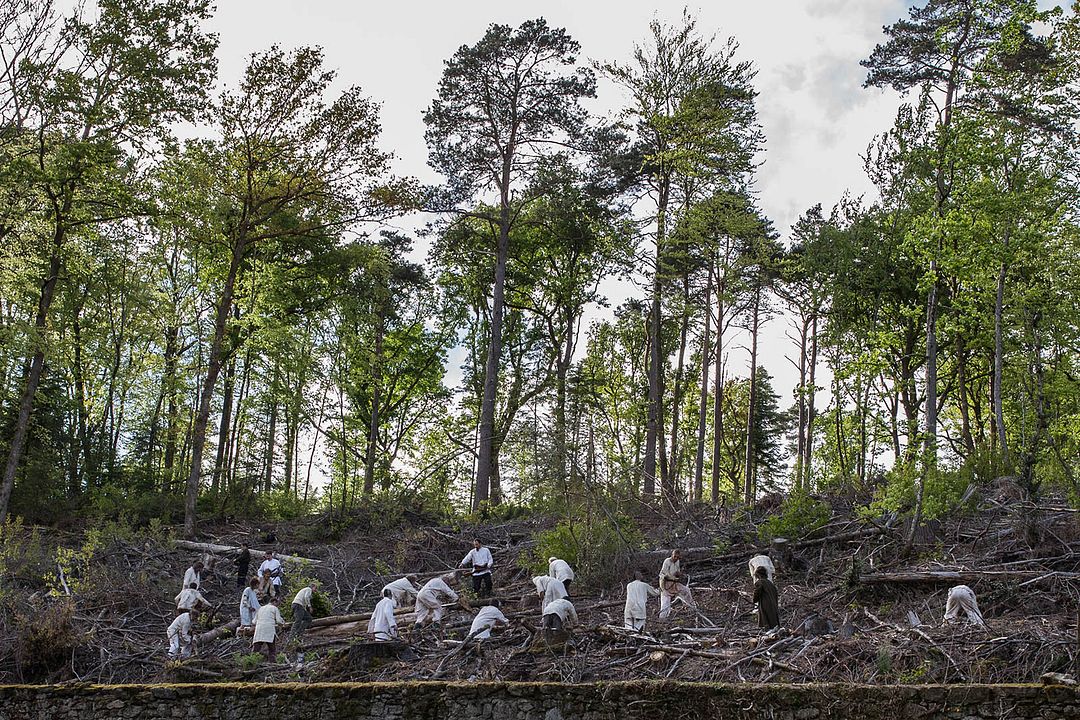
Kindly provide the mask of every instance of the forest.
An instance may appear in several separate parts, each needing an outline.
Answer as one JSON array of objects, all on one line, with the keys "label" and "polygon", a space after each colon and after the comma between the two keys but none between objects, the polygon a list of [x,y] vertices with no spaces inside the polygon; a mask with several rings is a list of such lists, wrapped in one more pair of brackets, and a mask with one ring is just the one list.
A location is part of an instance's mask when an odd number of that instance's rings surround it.
[{"label": "forest", "polygon": [[[252,56],[238,83],[219,83],[209,0],[99,0],[92,9],[64,12],[51,0],[6,0],[0,14],[0,522],[57,525],[99,520],[180,523],[189,538],[209,519],[322,517],[331,528],[359,512],[401,507],[442,517],[512,518],[528,512],[620,518],[646,508],[672,513],[691,506],[749,507],[777,493],[789,509],[810,508],[823,493],[911,516],[911,530],[952,510],[971,489],[1010,476],[1031,501],[1050,491],[1080,501],[1080,175],[1080,21],[1078,7],[1043,9],[1033,0],[926,0],[886,27],[863,61],[866,92],[892,92],[899,107],[891,126],[881,127],[862,158],[877,195],[820,198],[784,237],[762,210],[754,175],[769,154],[756,111],[755,64],[732,39],[700,26],[693,14],[643,27],[625,62],[590,61],[570,34],[540,18],[479,29],[448,59],[423,116],[429,164],[444,180],[432,186],[394,172],[394,153],[380,143],[380,99],[337,84],[320,48],[269,46]],[[617,88],[621,110],[608,118],[587,110],[601,88]],[[788,327],[785,353],[764,352],[758,339],[767,324]],[[790,362],[798,369],[794,394],[778,391],[773,374]],[[618,281],[635,289],[616,305],[605,294]],[[421,214],[415,234],[390,221]]]}]

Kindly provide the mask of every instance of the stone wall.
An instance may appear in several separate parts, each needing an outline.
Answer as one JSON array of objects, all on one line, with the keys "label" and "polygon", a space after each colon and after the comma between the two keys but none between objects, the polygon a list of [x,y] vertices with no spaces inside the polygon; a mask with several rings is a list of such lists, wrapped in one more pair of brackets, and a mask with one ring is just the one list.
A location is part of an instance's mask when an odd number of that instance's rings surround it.
[{"label": "stone wall", "polygon": [[647,717],[651,720],[766,718],[777,720],[847,719],[886,720],[946,718],[954,720],[1080,718],[1080,689],[1026,685],[980,686],[720,685],[668,682],[628,682],[569,685],[534,683],[443,683],[130,685],[0,686],[0,720],[97,720],[107,718],[139,720],[257,720],[268,717],[292,720],[442,720],[628,720]]}]

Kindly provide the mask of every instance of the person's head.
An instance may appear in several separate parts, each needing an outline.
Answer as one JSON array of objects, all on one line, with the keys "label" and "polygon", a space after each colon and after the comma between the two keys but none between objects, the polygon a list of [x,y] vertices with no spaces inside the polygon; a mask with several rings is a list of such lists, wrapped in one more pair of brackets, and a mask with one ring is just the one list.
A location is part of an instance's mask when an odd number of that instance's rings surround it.
[{"label": "person's head", "polygon": [[635,570],[633,574],[633,580],[638,581],[643,581],[643,576],[640,570]]},{"label": "person's head", "polygon": [[674,549],[672,552],[671,557],[672,559],[677,561],[681,559],[681,553],[679,549]]},{"label": "person's head", "polygon": [[204,566],[202,562],[200,561],[196,561],[193,565],[192,567],[197,571],[201,571],[202,570]]},{"label": "person's head", "polygon": [[313,580],[309,585],[309,586],[313,591],[317,591],[319,586],[319,582],[317,580]]},{"label": "person's head", "polygon": [[406,576],[406,578],[411,584],[417,584],[419,579],[417,575],[415,574],[410,574]]},{"label": "person's head", "polygon": [[479,538],[473,538],[473,548],[479,550],[483,545]]},{"label": "person's head", "polygon": [[198,618],[199,614],[199,610],[193,608],[193,609],[188,610],[188,613],[190,617],[193,621]]},{"label": "person's head", "polygon": [[500,608],[501,606],[501,602],[497,599],[491,599],[489,603],[488,603],[490,607]]},{"label": "person's head", "polygon": [[249,550],[249,545],[245,542],[241,544],[241,549],[245,551]]},{"label": "person's head", "polygon": [[273,605],[279,605],[282,599],[278,596],[273,596],[270,601]]},{"label": "person's head", "polygon": [[443,581],[448,585],[452,586],[456,586],[459,581],[458,577],[456,573],[449,573],[443,576]]},{"label": "person's head", "polygon": [[257,577],[252,577],[249,582],[249,588],[255,589],[259,586],[260,582]]},{"label": "person's head", "polygon": [[382,593],[382,597],[387,598],[391,598],[392,596],[392,591],[389,589],[383,589]]},{"label": "person's head", "polygon": [[558,558],[554,556],[550,556],[552,557],[549,557],[548,562],[550,564],[555,562]]},{"label": "person's head", "polygon": [[266,550],[264,554],[264,558],[268,560],[272,559],[273,557],[273,552],[269,550]]},{"label": "person's head", "polygon": [[758,566],[755,571],[755,577],[758,579],[767,579],[768,575],[766,568],[763,566]]},{"label": "person's head", "polygon": [[196,589],[198,588],[198,584],[194,582],[188,584],[189,589]]}]

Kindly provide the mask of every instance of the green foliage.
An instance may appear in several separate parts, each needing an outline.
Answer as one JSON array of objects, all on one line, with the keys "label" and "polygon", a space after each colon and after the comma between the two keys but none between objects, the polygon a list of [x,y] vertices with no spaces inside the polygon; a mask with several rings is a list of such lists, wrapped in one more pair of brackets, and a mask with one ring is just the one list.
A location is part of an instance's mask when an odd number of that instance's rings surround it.
[{"label": "green foliage", "polygon": [[922,475],[924,485],[923,516],[926,520],[939,518],[957,509],[963,496],[975,478],[970,468],[962,467],[957,469],[939,468],[927,472],[915,465],[898,465],[887,473],[883,487],[879,488],[877,495],[870,507],[872,513],[878,514],[882,511],[897,511],[906,512],[914,507],[915,491],[915,482]]},{"label": "green foliage", "polygon": [[28,531],[24,528],[19,518],[9,517],[0,527],[0,608],[6,605],[13,596],[11,591],[16,587],[34,587],[41,586],[51,563],[51,556],[43,547],[37,528]]},{"label": "green foliage", "polygon": [[104,547],[107,531],[93,529],[88,531],[80,548],[57,547],[55,551],[55,570],[46,574],[45,579],[50,595],[56,597],[67,595],[75,597],[92,591],[95,584],[94,575],[91,571],[91,564],[95,552]]},{"label": "green foliage", "polygon": [[630,518],[618,517],[614,523],[594,519],[590,524],[564,522],[554,528],[538,533],[530,568],[540,574],[547,574],[548,558],[554,556],[565,560],[574,568],[576,577],[575,582],[594,587],[610,587],[620,584],[624,579],[630,564],[632,553],[644,548],[644,540],[640,531]]},{"label": "green foliage", "polygon": [[762,539],[781,537],[797,539],[826,524],[831,517],[831,507],[825,502],[817,499],[805,492],[792,492],[785,498],[777,513],[770,516],[760,525],[759,532]]},{"label": "green foliage", "polygon": [[241,670],[246,671],[255,669],[257,667],[263,662],[264,658],[263,654],[258,652],[251,652],[253,653],[239,654],[236,657],[237,663]]}]

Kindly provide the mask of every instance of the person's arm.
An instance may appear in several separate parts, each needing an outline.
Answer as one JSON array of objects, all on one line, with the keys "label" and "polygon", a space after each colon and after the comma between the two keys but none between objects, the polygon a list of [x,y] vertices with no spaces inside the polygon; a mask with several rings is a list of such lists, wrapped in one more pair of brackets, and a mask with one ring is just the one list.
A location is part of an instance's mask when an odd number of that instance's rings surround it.
[{"label": "person's arm", "polygon": [[659,597],[660,593],[660,590],[650,585],[647,585],[647,593],[649,597]]},{"label": "person's arm", "polygon": [[475,562],[474,557],[474,549],[470,549],[469,551],[459,564],[459,567],[465,567],[469,565],[474,565]]}]

